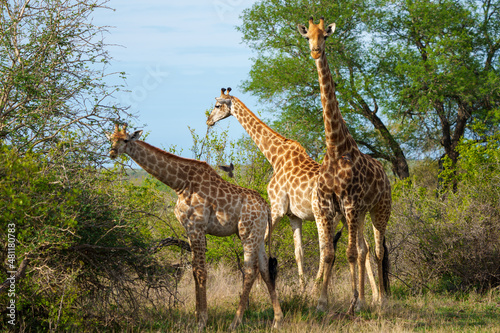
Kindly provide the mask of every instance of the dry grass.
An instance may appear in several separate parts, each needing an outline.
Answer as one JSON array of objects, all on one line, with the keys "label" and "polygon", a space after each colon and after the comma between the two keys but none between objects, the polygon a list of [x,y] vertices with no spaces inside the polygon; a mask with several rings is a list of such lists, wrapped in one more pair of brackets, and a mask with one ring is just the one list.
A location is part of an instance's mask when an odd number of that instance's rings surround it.
[{"label": "dry grass", "polygon": [[[400,294],[391,297],[381,312],[376,306],[369,305],[354,318],[349,318],[344,314],[348,308],[351,295],[348,272],[336,275],[330,298],[330,310],[326,313],[318,313],[315,308],[317,296],[312,296],[312,283],[310,283],[305,294],[298,293],[292,272],[280,272],[278,283],[281,305],[285,316],[281,332],[294,333],[332,331],[347,332],[500,332],[500,290],[492,291],[485,295],[469,294],[459,297],[455,295],[437,295],[433,294],[410,296]],[[208,292],[209,320],[205,332],[226,332],[233,318],[237,305],[241,288],[241,274],[220,265],[209,269]],[[186,272],[179,286],[180,304],[174,309],[166,310],[154,309],[140,327],[130,328],[130,331],[163,332],[192,332],[196,330],[194,311],[195,306],[193,274]],[[257,281],[252,290],[249,307],[245,314],[243,323],[237,330],[243,332],[271,332],[273,313],[264,282]],[[371,291],[367,285],[367,301],[371,300]]]}]

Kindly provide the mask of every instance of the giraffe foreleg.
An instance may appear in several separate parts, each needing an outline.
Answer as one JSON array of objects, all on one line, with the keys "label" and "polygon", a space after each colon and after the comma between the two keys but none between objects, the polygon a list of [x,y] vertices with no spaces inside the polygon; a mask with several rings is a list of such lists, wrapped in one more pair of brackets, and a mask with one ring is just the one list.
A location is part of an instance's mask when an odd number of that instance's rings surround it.
[{"label": "giraffe foreleg", "polygon": [[366,262],[368,258],[368,246],[364,237],[364,215],[360,217],[360,222],[357,231],[357,240],[358,256],[357,260],[358,268],[358,279],[359,297],[354,310],[358,311],[365,306],[365,286],[366,266]]},{"label": "giraffe foreleg", "polygon": [[348,226],[348,238],[347,257],[349,264],[350,268],[351,282],[351,287],[353,292],[353,296],[351,302],[348,312],[349,315],[354,315],[354,311],[357,303],[359,294],[357,288],[357,280],[356,267],[358,256],[357,242],[358,234],[358,227],[357,222],[358,222],[356,214],[352,211],[346,211],[346,219]]},{"label": "giraffe foreleg", "polygon": [[389,204],[385,205],[380,204],[373,209],[370,213],[372,217],[374,235],[375,245],[375,254],[378,271],[379,289],[379,295],[377,302],[382,306],[386,297],[390,293],[389,276],[389,261],[387,248],[385,244],[385,234],[388,218],[389,220],[390,208],[390,201]]},{"label": "giraffe foreleg", "polygon": [[377,300],[381,306],[385,300],[386,296],[389,292],[389,279],[388,275],[389,265],[388,253],[387,248],[385,244],[385,238],[383,234],[378,230],[374,227],[375,247],[375,252],[378,271],[379,289],[379,296]]},{"label": "giraffe foreleg", "polygon": [[[319,241],[319,253],[320,251],[319,265],[317,273],[315,278],[312,292],[313,294],[317,294],[320,289],[321,284],[322,286],[322,281],[324,273],[324,253],[323,249],[324,247],[323,243],[320,238]],[[318,230],[319,232],[319,227]]]},{"label": "giraffe foreleg", "polygon": [[364,241],[367,247],[367,253],[365,263],[366,272],[369,280],[372,292],[372,299],[375,303],[379,298],[379,293],[378,286],[375,279],[371,264],[371,259],[370,248],[368,244],[364,238]]},{"label": "giraffe foreleg", "polygon": [[335,214],[335,212],[331,195],[321,195],[318,190],[317,201],[316,199],[313,205],[313,210],[315,217],[318,232],[320,256],[320,263],[314,286],[314,293],[316,293],[318,288],[321,288],[317,308],[320,311],[326,311],[328,306],[328,286],[330,281],[333,263],[335,259],[334,235],[334,231],[341,217],[341,214]]},{"label": "giraffe foreleg", "polygon": [[196,306],[196,312],[195,312],[198,324],[198,329],[201,330],[205,327],[208,318],[207,307],[207,299],[206,295],[207,291],[206,288],[207,272],[205,260],[205,245],[204,234],[202,239],[190,239],[190,244],[192,252],[192,259],[193,273],[195,284]]},{"label": "giraffe foreleg", "polygon": [[316,279],[316,284],[318,287],[321,283],[321,290],[318,302],[317,309],[320,311],[326,311],[328,307],[328,287],[330,282],[332,269],[335,258],[334,239],[334,231],[335,227],[333,224],[333,217],[327,217],[322,219],[321,217],[318,231],[320,243],[320,268],[318,272],[318,276],[320,280]]}]

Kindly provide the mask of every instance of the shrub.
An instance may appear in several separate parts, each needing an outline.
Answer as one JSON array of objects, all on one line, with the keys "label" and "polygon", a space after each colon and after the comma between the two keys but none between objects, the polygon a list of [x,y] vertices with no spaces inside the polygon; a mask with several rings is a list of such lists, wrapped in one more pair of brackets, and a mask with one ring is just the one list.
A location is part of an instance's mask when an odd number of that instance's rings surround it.
[{"label": "shrub", "polygon": [[[156,196],[151,188],[133,186],[119,177],[117,172],[106,172],[90,167],[70,170],[59,168],[43,155],[28,153],[20,158],[12,149],[3,146],[0,152],[0,232],[2,239],[7,240],[7,225],[15,225],[16,253],[15,268],[24,267],[24,273],[17,277],[16,286],[17,325],[19,329],[48,330],[79,329],[90,323],[97,326],[119,326],[125,321],[131,321],[144,304],[172,304],[175,300],[175,285],[170,271],[148,250],[152,240],[149,224],[151,220],[149,212],[163,204],[163,198]],[[2,264],[7,262],[7,242],[3,241],[1,253]],[[7,265],[1,265],[0,282],[11,276],[7,272]],[[2,305],[9,298],[6,292],[0,295]]]},{"label": "shrub", "polygon": [[455,168],[445,163],[447,167],[441,175],[442,179],[449,182],[457,180],[456,190],[438,191],[417,185],[417,180],[396,183],[394,190],[394,206],[390,225],[388,229],[393,261],[393,273],[415,289],[430,288],[436,290],[464,290],[475,289],[481,291],[500,285],[500,146],[500,137],[492,135],[485,142],[479,143],[465,140],[458,146],[461,156]]}]

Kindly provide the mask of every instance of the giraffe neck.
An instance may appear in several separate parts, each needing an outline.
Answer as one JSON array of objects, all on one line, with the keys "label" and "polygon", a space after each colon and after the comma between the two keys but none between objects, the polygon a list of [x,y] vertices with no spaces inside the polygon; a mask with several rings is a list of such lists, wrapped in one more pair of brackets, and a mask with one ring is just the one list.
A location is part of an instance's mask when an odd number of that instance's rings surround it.
[{"label": "giraffe neck", "polygon": [[264,155],[274,168],[280,163],[280,158],[284,153],[286,149],[285,145],[287,145],[293,141],[286,138],[277,133],[264,123],[237,98],[232,96],[232,113],[237,119]]},{"label": "giraffe neck", "polygon": [[324,50],[320,57],[315,60],[316,63],[321,91],[321,100],[323,108],[323,117],[325,129],[325,134],[327,149],[327,157],[337,159],[343,155],[348,153],[352,155],[358,155],[359,150],[354,140],[350,134],[340,112],[336,97],[335,86]]},{"label": "giraffe neck", "polygon": [[128,155],[147,172],[177,192],[182,190],[187,187],[189,180],[187,176],[187,171],[191,168],[196,166],[197,161],[180,157],[164,151],[149,144],[143,141],[138,140],[129,144],[125,152]]}]

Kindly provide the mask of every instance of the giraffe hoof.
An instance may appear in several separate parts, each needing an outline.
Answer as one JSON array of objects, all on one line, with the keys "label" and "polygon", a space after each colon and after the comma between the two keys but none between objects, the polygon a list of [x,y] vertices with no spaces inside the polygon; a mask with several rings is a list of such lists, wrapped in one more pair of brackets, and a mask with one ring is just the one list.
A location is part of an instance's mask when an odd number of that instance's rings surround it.
[{"label": "giraffe hoof", "polygon": [[241,322],[238,318],[235,318],[229,327],[229,331],[233,331],[238,327]]},{"label": "giraffe hoof", "polygon": [[326,312],[328,309],[328,305],[327,301],[321,300],[319,300],[318,303],[317,307],[317,311],[322,312]]},{"label": "giraffe hoof", "polygon": [[199,332],[203,331],[206,325],[204,324],[206,323],[198,322],[198,327],[197,325],[198,331]]},{"label": "giraffe hoof", "polygon": [[358,312],[365,308],[366,308],[366,304],[365,300],[358,299],[355,306],[355,311]]},{"label": "giraffe hoof", "polygon": [[197,324],[198,331],[203,331],[206,325],[208,319],[207,315],[200,314],[200,316],[197,312],[197,316],[199,317]]}]

